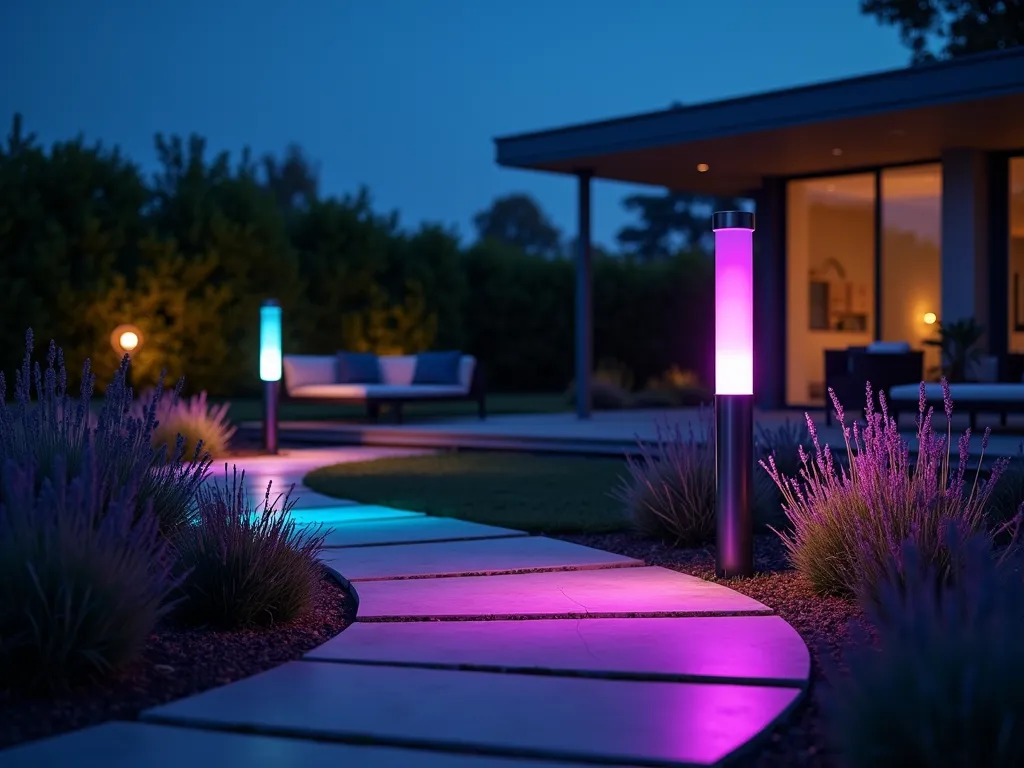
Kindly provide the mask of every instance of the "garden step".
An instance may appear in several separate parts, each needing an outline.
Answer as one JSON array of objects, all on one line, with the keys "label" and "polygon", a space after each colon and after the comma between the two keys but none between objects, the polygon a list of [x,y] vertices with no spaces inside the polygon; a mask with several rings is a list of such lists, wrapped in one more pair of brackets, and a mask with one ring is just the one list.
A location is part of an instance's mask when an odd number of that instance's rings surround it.
[{"label": "garden step", "polygon": [[810,657],[806,646],[797,632],[778,616],[743,616],[735,617],[709,617],[507,621],[474,621],[357,623],[305,656],[310,660],[461,667],[510,671],[535,671],[658,678],[685,678],[710,682],[749,682],[804,687],[810,672]]},{"label": "garden step", "polygon": [[401,544],[527,536],[525,532],[450,518],[421,516],[401,519],[386,519],[344,524],[332,529],[324,542],[327,547],[337,548],[395,544]]},{"label": "garden step", "polygon": [[[770,609],[757,601],[721,585],[659,567],[624,568],[448,578],[361,582],[357,587],[360,599],[359,620],[398,618],[439,618],[592,617],[642,615],[771,613]],[[346,563],[340,559],[336,567],[347,576]]]},{"label": "garden step", "polygon": [[144,720],[205,727],[226,727],[316,739],[371,739],[382,744],[465,749],[546,759],[605,761],[635,765],[710,765],[718,762],[767,728],[797,700],[802,691],[788,687],[590,679],[300,661],[145,712]]},{"label": "garden step", "polygon": [[29,744],[0,753],[0,763],[6,768],[39,768],[43,766],[74,766],[78,768],[178,768],[182,766],[245,766],[249,768],[279,768],[286,765],[295,768],[336,768],[343,765],[364,768],[571,768],[564,763],[525,761],[516,759],[375,746],[368,746],[290,739],[261,735],[200,730],[144,723],[113,722]]},{"label": "garden step", "polygon": [[641,561],[565,541],[543,537],[517,537],[511,538],[368,547],[323,551],[321,558],[327,566],[343,574],[350,582],[475,574],[522,572],[550,569],[610,568],[642,565]]}]

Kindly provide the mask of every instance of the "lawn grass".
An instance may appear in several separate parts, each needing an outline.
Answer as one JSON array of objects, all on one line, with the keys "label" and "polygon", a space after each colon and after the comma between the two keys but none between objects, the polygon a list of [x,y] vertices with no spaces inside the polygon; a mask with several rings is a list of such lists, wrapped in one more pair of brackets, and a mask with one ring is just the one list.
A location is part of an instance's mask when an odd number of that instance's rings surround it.
[{"label": "lawn grass", "polygon": [[319,493],[369,504],[377,504],[533,532],[609,532],[627,527],[622,505],[610,496],[626,469],[622,459],[482,452],[452,452],[440,454],[340,464],[317,469],[306,476],[305,483]]},{"label": "lawn grass", "polygon": [[[488,413],[494,415],[506,414],[551,413],[569,411],[572,405],[563,393],[528,394],[490,394],[487,399]],[[366,410],[363,405],[323,404],[284,401],[280,406],[279,417],[281,421],[301,421],[366,420]],[[477,414],[476,402],[464,401],[441,402],[407,403],[403,406],[404,421],[408,423],[430,418],[472,416]],[[263,404],[260,398],[226,398],[230,405],[228,417],[235,424],[263,419]],[[382,408],[381,423],[388,423],[390,416],[387,408]]]}]

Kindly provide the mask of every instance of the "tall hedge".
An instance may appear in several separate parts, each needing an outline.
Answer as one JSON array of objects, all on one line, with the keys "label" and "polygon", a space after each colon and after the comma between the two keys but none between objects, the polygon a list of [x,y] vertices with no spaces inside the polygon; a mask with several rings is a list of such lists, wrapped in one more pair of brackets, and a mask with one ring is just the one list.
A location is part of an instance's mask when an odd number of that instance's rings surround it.
[{"label": "tall hedge", "polygon": [[[287,350],[327,353],[348,346],[415,352],[427,347],[468,350],[484,362],[492,390],[563,390],[574,376],[574,265],[571,260],[542,258],[490,240],[462,248],[453,231],[428,224],[412,232],[399,226],[397,216],[376,213],[366,192],[284,210],[245,154],[236,163],[226,154],[208,158],[202,139],[157,138],[160,171],[151,179],[115,150],[77,140],[42,148],[16,124],[0,156],[0,367],[9,372],[20,362],[23,329],[32,325],[40,338],[61,338],[71,367],[91,358],[102,384],[118,364],[108,337],[117,324],[136,323],[145,337],[133,366],[136,385],[151,384],[164,368],[173,378],[186,373],[190,389],[235,396],[257,391],[258,305],[269,296],[283,303]],[[639,383],[676,365],[709,379],[713,313],[710,264],[706,257],[683,254],[668,262],[650,265],[602,255],[594,264],[595,360],[613,359],[629,368]]]}]

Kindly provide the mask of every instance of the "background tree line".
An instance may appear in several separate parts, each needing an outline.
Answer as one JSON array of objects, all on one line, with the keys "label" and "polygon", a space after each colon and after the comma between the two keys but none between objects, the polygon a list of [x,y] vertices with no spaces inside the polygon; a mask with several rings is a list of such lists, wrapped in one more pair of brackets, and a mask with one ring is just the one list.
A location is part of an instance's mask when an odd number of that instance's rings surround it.
[{"label": "background tree line", "polygon": [[[190,389],[228,396],[257,391],[258,306],[267,297],[279,298],[285,311],[286,351],[317,353],[351,349],[410,353],[430,348],[460,348],[481,358],[495,389],[563,389],[573,377],[573,247],[527,195],[502,197],[476,216],[477,239],[463,248],[454,230],[435,224],[403,229],[396,214],[375,212],[367,190],[342,197],[320,195],[315,165],[294,145],[280,157],[211,155],[200,137],[156,136],[158,171],[149,177],[115,149],[74,139],[43,148],[16,116],[0,157],[0,291],[4,321],[0,326],[0,366],[9,373],[20,363],[25,327],[61,343],[73,371],[90,358],[102,384],[110,378],[118,361],[110,345],[110,332],[121,323],[138,324],[145,338],[133,364],[136,385],[152,384],[164,367],[172,378],[186,374]],[[595,253],[595,359],[614,359],[632,371],[638,384],[675,366],[708,376],[712,317],[711,264],[699,241],[703,228],[686,210],[709,203],[665,195],[627,200],[640,222],[620,233],[621,254]]]}]

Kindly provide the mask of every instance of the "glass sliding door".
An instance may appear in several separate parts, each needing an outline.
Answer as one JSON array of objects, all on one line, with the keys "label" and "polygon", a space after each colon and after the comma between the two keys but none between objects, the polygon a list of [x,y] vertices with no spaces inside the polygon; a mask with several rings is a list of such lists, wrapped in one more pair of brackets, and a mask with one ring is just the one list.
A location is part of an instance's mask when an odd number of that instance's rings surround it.
[{"label": "glass sliding door", "polygon": [[940,349],[923,344],[925,340],[936,337],[937,321],[941,319],[941,214],[942,172],[940,163],[887,169],[881,171],[881,297],[880,338],[885,341],[908,342],[913,349],[925,351],[925,374],[937,375],[940,362]]},{"label": "glass sliding door", "polygon": [[786,399],[789,405],[821,405],[825,402],[824,350],[868,345],[876,336],[875,302],[876,267],[875,242],[876,174],[867,173],[790,181],[787,190],[787,324]]},{"label": "glass sliding door", "polygon": [[1009,317],[1009,352],[1024,353],[1024,157],[1010,158],[1009,171],[1009,275],[1008,285],[1009,293],[1008,313]]}]

